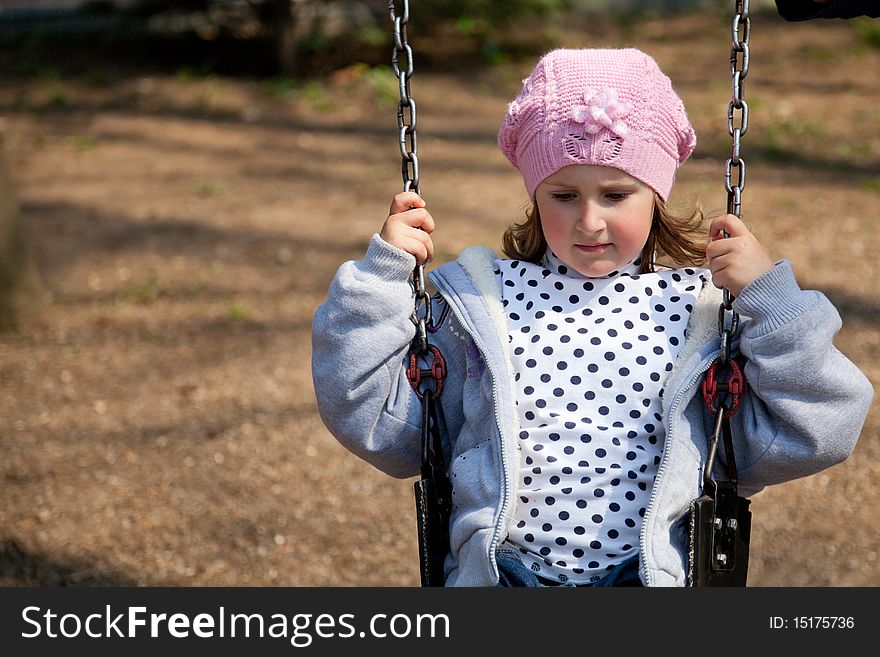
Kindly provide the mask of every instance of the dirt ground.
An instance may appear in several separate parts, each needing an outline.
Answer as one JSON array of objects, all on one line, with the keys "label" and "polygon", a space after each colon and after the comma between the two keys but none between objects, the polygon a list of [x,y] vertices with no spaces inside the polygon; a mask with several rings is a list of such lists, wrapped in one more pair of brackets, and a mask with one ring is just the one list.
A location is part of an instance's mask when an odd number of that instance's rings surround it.
[{"label": "dirt ground", "polygon": [[[309,368],[311,317],[339,263],[360,256],[400,186],[393,77],[388,70],[355,66],[309,83],[127,67],[122,54],[71,75],[30,53],[27,59],[6,58],[0,89],[5,149],[48,297],[39,317],[0,337],[0,586],[90,585],[418,586],[412,480],[396,480],[374,470],[334,442],[317,415]],[[803,286],[823,290],[839,307],[845,324],[836,344],[878,385],[880,374],[880,49],[868,45],[867,26],[841,20],[791,25],[770,14],[753,17],[751,67],[745,88],[752,112],[742,151],[749,167],[744,202],[746,218],[775,256],[790,258]],[[534,60],[455,71],[417,71],[411,87],[418,104],[422,190],[437,221],[437,263],[473,243],[497,247],[504,227],[521,214],[525,199],[520,180],[494,145],[500,117]],[[880,416],[875,403],[853,457],[818,475],[769,488],[753,498],[751,586],[879,586]],[[724,209],[723,162],[730,150],[724,115],[730,94],[728,18],[701,14],[620,26],[593,23],[560,36],[560,46],[638,46],[655,56],[685,100],[700,139],[694,158],[681,171],[672,201],[698,195],[711,213]]]}]

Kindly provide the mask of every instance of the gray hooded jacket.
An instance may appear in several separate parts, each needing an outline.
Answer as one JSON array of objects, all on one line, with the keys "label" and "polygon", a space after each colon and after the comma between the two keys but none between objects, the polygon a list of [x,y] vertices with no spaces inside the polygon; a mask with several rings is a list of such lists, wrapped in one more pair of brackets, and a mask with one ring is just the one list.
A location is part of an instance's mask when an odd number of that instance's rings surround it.
[{"label": "gray hooded jacket", "polygon": [[[854,448],[874,395],[868,379],[831,343],[842,323],[836,310],[822,293],[799,289],[788,262],[783,261],[744,289],[733,304],[742,317],[734,344],[745,359],[747,391],[732,424],[741,495],[751,495],[770,485],[813,474],[846,459]],[[435,330],[429,337],[447,359],[449,371],[441,401],[448,430],[446,450],[454,492],[446,573],[446,586],[494,586],[499,581],[494,552],[506,536],[514,514],[520,457],[512,370],[509,357],[506,320],[493,267],[495,253],[475,246],[429,274],[440,295],[434,305]],[[411,275],[414,257],[374,236],[363,260],[343,263],[332,282],[328,297],[314,315],[312,370],[319,411],[326,426],[345,447],[388,474],[405,479],[420,473],[420,405],[405,376],[405,361],[414,335]],[[689,503],[698,496],[712,422],[699,393],[699,383],[720,349],[717,327],[720,291],[707,283],[692,312],[684,345],[666,384],[664,399],[666,443],[640,533],[640,577],[647,586],[684,586],[686,581]]]}]

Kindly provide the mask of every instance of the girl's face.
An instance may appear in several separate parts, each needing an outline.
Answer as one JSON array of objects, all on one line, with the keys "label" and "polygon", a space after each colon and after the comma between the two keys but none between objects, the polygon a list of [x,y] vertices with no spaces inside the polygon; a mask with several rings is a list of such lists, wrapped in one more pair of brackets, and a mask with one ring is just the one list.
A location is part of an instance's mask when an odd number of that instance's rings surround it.
[{"label": "girl's face", "polygon": [[584,276],[601,277],[621,268],[636,258],[641,252],[648,238],[652,223],[654,204],[654,193],[652,189],[627,173],[613,167],[583,164],[567,166],[548,177],[538,185],[535,194],[544,236],[549,247],[560,260]]}]

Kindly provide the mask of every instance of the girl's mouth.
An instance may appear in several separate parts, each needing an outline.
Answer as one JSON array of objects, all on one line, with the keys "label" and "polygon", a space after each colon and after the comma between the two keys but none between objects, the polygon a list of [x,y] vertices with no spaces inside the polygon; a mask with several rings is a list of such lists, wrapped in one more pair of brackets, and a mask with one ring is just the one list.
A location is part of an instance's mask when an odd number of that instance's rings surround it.
[{"label": "girl's mouth", "polygon": [[606,248],[610,246],[610,243],[606,243],[602,244],[576,244],[576,247],[582,251],[588,253],[598,253],[603,252]]}]

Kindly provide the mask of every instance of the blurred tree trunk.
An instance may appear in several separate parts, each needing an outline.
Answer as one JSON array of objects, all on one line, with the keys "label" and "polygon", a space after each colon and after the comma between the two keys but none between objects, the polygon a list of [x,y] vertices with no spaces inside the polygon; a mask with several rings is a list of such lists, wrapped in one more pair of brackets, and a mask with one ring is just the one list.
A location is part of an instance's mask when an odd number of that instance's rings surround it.
[{"label": "blurred tree trunk", "polygon": [[36,313],[42,303],[43,289],[34,259],[25,239],[18,203],[8,171],[3,150],[3,135],[0,131],[0,328],[8,328],[19,324],[21,320]]},{"label": "blurred tree trunk", "polygon": [[295,13],[296,0],[272,0],[269,7],[269,18],[275,44],[276,57],[279,70],[282,74],[294,77],[299,73],[297,59],[297,40],[295,32],[296,26]]}]

